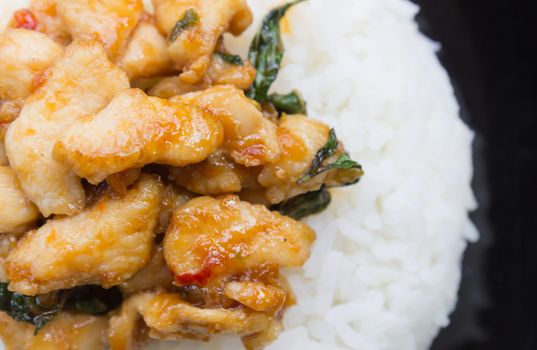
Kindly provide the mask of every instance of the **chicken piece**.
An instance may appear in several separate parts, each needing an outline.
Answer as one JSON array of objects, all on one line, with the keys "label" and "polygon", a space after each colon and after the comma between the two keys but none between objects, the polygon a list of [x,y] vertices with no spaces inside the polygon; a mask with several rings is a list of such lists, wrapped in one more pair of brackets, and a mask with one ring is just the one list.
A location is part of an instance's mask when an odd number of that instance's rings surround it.
[{"label": "chicken piece", "polygon": [[256,71],[248,61],[244,61],[243,64],[232,64],[224,61],[220,55],[215,54],[207,71],[203,79],[199,82],[195,84],[189,84],[182,81],[181,77],[168,77],[161,80],[148,91],[148,94],[154,96],[162,98],[169,98],[192,92],[199,91],[214,85],[233,85],[240,89],[245,90],[251,86],[256,75]]},{"label": "chicken piece", "polygon": [[229,63],[224,60],[222,54],[215,54],[212,58],[211,63],[206,73],[206,79],[210,85],[233,85],[239,89],[244,90],[248,89],[252,84],[256,76],[256,71],[249,61],[245,60],[240,64]]},{"label": "chicken piece", "polygon": [[211,113],[195,106],[182,103],[174,103],[145,95],[141,90],[131,89],[117,95],[107,107],[99,113],[81,119],[74,123],[67,129],[54,148],[54,155],[60,160],[71,167],[76,174],[95,184],[100,182],[110,175],[131,168],[139,168],[150,163],[184,166],[202,161],[217,149],[223,141],[223,127]]},{"label": "chicken piece", "polygon": [[211,61],[211,57],[222,34],[229,31],[234,35],[240,35],[252,22],[252,14],[245,0],[153,0],[157,25],[161,31],[169,37],[169,50],[170,56],[175,63],[178,70],[182,70],[181,79],[187,83],[194,84],[202,79]]},{"label": "chicken piece", "polygon": [[23,232],[33,223],[39,218],[39,212],[36,207],[26,196],[22,191],[18,180],[13,170],[7,166],[0,166],[0,233],[19,233]]},{"label": "chicken piece", "polygon": [[187,190],[181,188],[177,188],[171,184],[167,185],[164,191],[162,202],[160,207],[159,224],[156,230],[157,235],[163,235],[167,230],[169,226],[174,211],[181,206],[196,196],[196,195],[192,193]]},{"label": "chicken piece", "polygon": [[152,293],[141,293],[133,296],[124,302],[120,313],[110,319],[109,342],[112,350],[134,349],[134,335],[136,331],[136,324],[140,314],[150,330],[149,336],[156,339],[180,339],[184,338],[208,340],[209,336],[216,334],[233,334],[245,336],[264,331],[271,325],[274,316],[253,311],[243,307],[232,309],[217,308],[203,309],[190,305],[181,299],[178,294]]},{"label": "chicken piece", "polygon": [[202,108],[210,110],[219,118],[224,127],[224,138],[223,150],[237,163],[248,167],[257,166],[276,160],[280,155],[280,147],[278,141],[277,128],[275,124],[263,117],[263,113],[257,108],[256,102],[247,98],[242,90],[230,85],[214,86],[202,91],[172,98],[171,101],[181,101],[196,105]]},{"label": "chicken piece", "polygon": [[43,33],[62,46],[68,46],[72,40],[70,35],[62,21],[57,14],[57,0],[32,0],[28,10],[35,17],[36,25],[35,30]]},{"label": "chicken piece", "polygon": [[127,192],[129,187],[137,181],[141,177],[142,170],[138,168],[132,168],[134,169],[129,169],[122,172],[111,175],[106,179],[108,185],[116,194],[123,195]]},{"label": "chicken piece", "polygon": [[135,30],[130,40],[125,53],[119,60],[117,65],[126,72],[131,80],[150,78],[154,76],[162,76],[173,72],[172,66],[173,64],[169,56],[167,48],[167,41],[153,24],[148,21],[142,21]]},{"label": "chicken piece", "polygon": [[34,78],[36,74],[50,67],[64,49],[44,34],[34,31],[23,29],[9,29],[0,35],[0,100],[11,100],[24,99],[30,95],[36,88]]},{"label": "chicken piece", "polygon": [[299,115],[287,115],[282,117],[279,125],[278,134],[279,143],[282,151],[280,158],[274,162],[265,165],[258,178],[259,182],[262,186],[267,187],[266,196],[270,203],[274,204],[282,202],[284,200],[306,192],[318,190],[322,185],[327,173],[321,174],[301,185],[297,185],[297,180],[309,169],[316,154],[326,143],[329,137],[329,127],[323,123],[307,117]]},{"label": "chicken piece", "polygon": [[139,21],[142,15],[144,9],[142,0],[57,0],[57,13],[74,39],[91,40],[96,40],[102,43],[111,60],[115,61],[123,55],[126,49],[128,41]]},{"label": "chicken piece", "polygon": [[27,295],[43,294],[51,291],[89,284],[99,284],[106,288],[120,284],[130,278],[149,262],[153,244],[154,230],[157,224],[163,186],[160,181],[149,175],[143,175],[137,184],[123,198],[115,199],[107,195],[92,207],[75,216],[49,220],[45,225],[26,234],[15,249],[11,251],[5,263],[5,269],[10,281],[9,289]]},{"label": "chicken piece", "polygon": [[112,65],[108,59],[101,45],[92,41],[76,41],[66,49],[65,54],[53,67],[47,80],[39,90],[29,98],[19,118],[11,124],[6,136],[5,148],[11,165],[17,174],[24,191],[46,217],[52,214],[72,215],[84,208],[84,192],[78,177],[70,171],[69,167],[52,158],[52,149],[58,138],[70,124],[82,116],[100,111],[119,92],[130,87],[125,73]]},{"label": "chicken piece", "polygon": [[231,161],[222,152],[217,151],[204,161],[200,163],[181,168],[175,167],[170,169],[169,178],[177,184],[184,187],[193,192],[204,195],[217,195],[233,193],[238,193],[244,188],[254,187],[258,186],[256,179],[259,173],[259,168],[246,168]]},{"label": "chicken piece", "polygon": [[278,310],[282,308],[286,300],[287,293],[279,288],[278,288],[259,282],[230,282],[225,287],[224,292],[228,298],[235,300],[248,307],[249,308],[260,312],[272,310]]},{"label": "chicken piece", "polygon": [[0,166],[4,166],[9,164],[9,162],[7,156],[5,152],[5,145],[4,147],[5,139],[5,135],[9,126],[9,124],[5,123],[0,123]]},{"label": "chicken piece", "polygon": [[7,131],[7,124],[13,121],[18,118],[24,105],[24,99],[18,99],[16,100],[6,100],[0,101],[0,128],[5,127]]},{"label": "chicken piece", "polygon": [[176,211],[164,240],[164,254],[168,265],[176,277],[176,284],[180,286],[189,284],[206,285],[210,280],[239,275],[268,264],[277,267],[301,267],[309,256],[311,245],[315,238],[314,232],[306,225],[274,212],[270,212],[266,207],[259,205],[252,205],[246,202],[241,202],[237,196],[230,195],[215,199],[208,197],[195,198]]},{"label": "chicken piece", "polygon": [[173,276],[166,265],[164,258],[162,246],[157,246],[154,251],[150,261],[145,267],[136,273],[133,277],[118,286],[124,295],[132,295],[138,292],[140,292],[158,288],[162,288],[171,289],[173,286]]},{"label": "chicken piece", "polygon": [[55,319],[48,323],[38,333],[34,335],[34,327],[30,324],[16,321],[4,313],[0,311],[0,335],[5,343],[7,349],[14,350],[88,350],[105,349],[105,337],[108,323],[106,317],[100,317],[63,311]]},{"label": "chicken piece", "polygon": [[9,282],[6,275],[4,267],[4,262],[8,255],[11,250],[14,249],[17,243],[19,235],[15,234],[2,234],[0,237],[0,283],[7,283]]}]

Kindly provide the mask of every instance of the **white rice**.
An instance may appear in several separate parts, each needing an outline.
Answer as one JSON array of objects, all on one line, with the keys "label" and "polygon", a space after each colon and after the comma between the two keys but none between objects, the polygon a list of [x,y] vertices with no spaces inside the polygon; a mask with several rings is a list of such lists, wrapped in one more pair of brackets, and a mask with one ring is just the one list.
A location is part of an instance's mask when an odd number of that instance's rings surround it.
[{"label": "white rice", "polygon": [[[436,45],[420,34],[413,18],[419,9],[407,0],[310,0],[295,6],[288,15],[291,31],[284,39],[287,50],[282,71],[273,90],[284,93],[296,88],[305,96],[311,116],[322,120],[333,126],[352,154],[364,167],[366,175],[359,185],[334,191],[333,203],[327,211],[307,221],[319,233],[312,256],[303,270],[287,271],[287,275],[297,295],[298,305],[289,310],[285,317],[285,331],[269,349],[395,349],[426,349],[440,329],[449,323],[449,314],[455,305],[460,276],[461,255],[468,241],[476,240],[479,236],[466,214],[476,206],[470,186],[472,172],[471,149],[473,134],[458,117],[459,110],[448,77],[435,56]],[[282,0],[249,0],[256,16],[256,23],[242,38],[227,38],[228,47],[244,54],[261,18]],[[242,347],[237,339],[219,338],[205,344],[188,341],[155,345],[153,349],[238,349]],[[0,0],[0,13],[4,16],[24,2]]]}]

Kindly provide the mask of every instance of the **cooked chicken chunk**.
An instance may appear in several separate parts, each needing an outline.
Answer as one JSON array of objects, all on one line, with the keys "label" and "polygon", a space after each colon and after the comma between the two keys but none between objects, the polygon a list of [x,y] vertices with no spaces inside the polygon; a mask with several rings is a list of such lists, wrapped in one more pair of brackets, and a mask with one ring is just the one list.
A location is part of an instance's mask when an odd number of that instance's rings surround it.
[{"label": "cooked chicken chunk", "polygon": [[162,246],[156,246],[149,263],[144,268],[139,271],[131,278],[120,285],[119,286],[124,295],[131,295],[136,293],[153,289],[164,288],[172,288],[173,276],[167,266],[164,258]]},{"label": "cooked chicken chunk", "polygon": [[76,174],[95,184],[103,180],[110,175],[133,167],[138,168],[150,163],[155,163],[184,166],[202,161],[215,151],[222,141],[223,137],[222,125],[211,113],[195,106],[182,103],[175,103],[145,95],[141,90],[131,89],[116,96],[106,108],[97,114],[81,119],[71,125],[60,139],[54,150],[54,156],[72,167]]},{"label": "cooked chicken chunk", "polygon": [[140,314],[150,330],[150,337],[158,339],[179,339],[184,338],[205,339],[214,334],[233,334],[244,336],[262,332],[272,324],[273,316],[253,311],[243,307],[232,309],[217,308],[203,309],[190,305],[181,299],[178,294],[143,293],[129,298],[123,305],[119,314],[113,317],[110,322],[109,339],[112,350],[133,349],[134,345],[133,335],[136,330],[136,322]]},{"label": "cooked chicken chunk", "polygon": [[224,151],[237,163],[248,167],[261,165],[276,160],[280,154],[280,147],[278,143],[277,128],[275,124],[265,118],[262,113],[257,107],[256,103],[245,96],[243,91],[232,86],[226,85],[224,86],[217,86],[198,92],[172,98],[171,101],[182,101],[193,104],[212,111],[219,118],[223,125],[225,137],[223,147]]},{"label": "cooked chicken chunk", "polygon": [[32,0],[28,9],[31,15],[35,17],[36,25],[35,31],[36,30],[45,34],[54,41],[63,46],[67,46],[71,41],[71,36],[62,21],[57,15],[57,0]]},{"label": "cooked chicken chunk", "polygon": [[225,287],[224,291],[227,297],[237,301],[251,309],[262,312],[262,311],[279,310],[284,304],[287,296],[286,292],[278,288],[259,282],[230,282]]},{"label": "cooked chicken chunk", "polygon": [[259,176],[259,180],[260,184],[267,188],[266,196],[269,201],[274,204],[303,193],[319,189],[321,186],[327,174],[320,174],[309,181],[301,185],[297,185],[297,180],[309,169],[316,154],[328,141],[329,133],[329,127],[323,123],[307,117],[298,115],[287,115],[282,118],[279,125],[278,134],[279,143],[282,151],[280,156],[275,162],[265,165]]},{"label": "cooked chicken chunk", "polygon": [[56,43],[44,34],[34,31],[23,29],[10,29],[0,35],[0,100],[12,100],[23,99],[27,97],[33,92],[36,87],[35,75],[50,67],[58,56],[62,53],[62,48]]},{"label": "cooked chicken chunk", "polygon": [[64,312],[60,313],[57,317],[36,334],[34,334],[34,328],[31,324],[15,321],[4,313],[0,312],[0,334],[8,350],[93,350],[105,348],[105,337],[108,323],[106,317],[99,317],[74,313]]},{"label": "cooked chicken chunk", "polygon": [[102,43],[106,50],[111,60],[115,61],[122,56],[126,48],[128,40],[137,24],[143,12],[143,4],[142,0],[57,0],[57,9],[58,15],[61,19],[74,39],[92,40],[96,40]]},{"label": "cooked chicken chunk", "polygon": [[314,239],[314,233],[308,226],[292,219],[270,211],[264,206],[241,202],[237,196],[230,195],[216,199],[205,197],[193,199],[176,211],[164,240],[164,254],[168,265],[175,275],[177,285],[195,284],[206,285],[210,279],[241,274],[250,269],[254,269],[264,264],[269,264],[280,267],[295,267],[303,265],[310,253],[310,247]]},{"label": "cooked chicken chunk", "polygon": [[1,234],[0,237],[0,283],[5,283],[9,282],[6,275],[4,267],[4,262],[8,255],[11,250],[16,246],[18,239],[19,234]]},{"label": "cooked chicken chunk", "polygon": [[110,63],[101,45],[92,41],[76,41],[68,47],[63,57],[57,61],[44,85],[33,95],[29,98],[19,118],[11,124],[6,137],[5,146],[10,163],[17,174],[24,191],[46,217],[52,214],[60,214],[73,215],[84,207],[84,192],[78,177],[70,171],[69,167],[52,158],[52,149],[58,138],[72,122],[85,115],[98,112],[119,92],[128,88],[129,83],[125,74]]},{"label": "cooked chicken chunk", "polygon": [[186,83],[178,76],[165,78],[160,81],[147,92],[151,95],[162,98],[169,98],[185,94],[191,92],[199,91],[214,85],[233,85],[239,89],[246,90],[252,83],[255,78],[256,72],[252,65],[247,60],[241,64],[232,64],[224,61],[220,55],[214,54],[209,67],[205,75],[202,80],[195,84],[190,84]]},{"label": "cooked chicken chunk", "polygon": [[9,124],[5,123],[6,124],[0,123],[0,166],[8,165],[9,164],[7,156],[5,152],[5,145],[4,147],[5,139],[5,135],[9,126]]},{"label": "cooked chicken chunk", "polygon": [[13,170],[7,166],[0,166],[0,233],[18,233],[22,232],[39,217],[39,212],[36,207],[26,196],[22,191],[18,180]]},{"label": "cooked chicken chunk", "polygon": [[233,193],[238,193],[244,188],[260,186],[257,183],[256,178],[259,172],[259,168],[249,168],[236,164],[232,161],[221,151],[217,151],[204,161],[200,163],[181,168],[175,167],[170,169],[170,179],[174,181],[178,185],[182,186],[195,193],[206,195],[217,195]]},{"label": "cooked chicken chunk", "polygon": [[106,288],[119,284],[127,280],[148,263],[152,249],[154,232],[157,223],[163,186],[154,176],[144,175],[136,185],[123,198],[115,199],[107,195],[92,207],[75,216],[49,220],[46,224],[37,230],[26,234],[16,248],[10,252],[5,264],[5,269],[10,281],[10,290],[29,295],[41,294],[60,289],[68,289],[79,285],[99,284]]},{"label": "cooked chicken chunk", "polygon": [[169,49],[170,57],[175,61],[177,70],[183,70],[181,77],[184,82],[194,84],[201,80],[210,64],[211,58],[219,39],[223,33],[228,31],[235,35],[242,33],[252,22],[252,14],[245,0],[153,0],[157,24],[160,30],[168,36],[170,43]]},{"label": "cooked chicken chunk", "polygon": [[135,30],[130,40],[125,53],[118,62],[118,67],[123,68],[131,80],[161,76],[168,74],[172,72],[172,62],[169,56],[167,48],[167,41],[153,24],[148,21],[142,21]]}]

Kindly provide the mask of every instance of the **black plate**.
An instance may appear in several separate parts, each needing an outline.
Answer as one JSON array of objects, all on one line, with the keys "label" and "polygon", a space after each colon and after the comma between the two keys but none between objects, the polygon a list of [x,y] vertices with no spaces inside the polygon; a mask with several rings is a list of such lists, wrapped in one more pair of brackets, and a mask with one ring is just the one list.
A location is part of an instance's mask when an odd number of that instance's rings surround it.
[{"label": "black plate", "polygon": [[475,179],[473,183],[480,207],[472,216],[481,233],[481,240],[469,247],[464,258],[462,282],[457,309],[453,314],[451,325],[442,331],[432,346],[432,350],[532,350],[537,348],[537,106],[536,72],[537,58],[533,52],[537,47],[537,1],[501,0],[478,1],[474,0],[415,0],[422,8],[417,20],[423,32],[443,45],[439,57],[449,73],[461,105],[463,118],[477,134],[474,150]]}]

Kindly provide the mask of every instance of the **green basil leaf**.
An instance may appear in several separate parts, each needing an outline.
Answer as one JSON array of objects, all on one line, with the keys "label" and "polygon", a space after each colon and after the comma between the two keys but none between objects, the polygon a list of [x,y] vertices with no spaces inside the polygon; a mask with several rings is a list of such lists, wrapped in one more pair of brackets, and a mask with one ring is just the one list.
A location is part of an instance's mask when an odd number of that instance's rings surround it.
[{"label": "green basil leaf", "polygon": [[345,174],[347,176],[340,176],[342,179],[345,178],[345,180],[341,182],[340,186],[345,186],[357,183],[364,174],[361,165],[355,161],[351,159],[349,155],[345,153],[338,157],[335,162],[322,166],[322,163],[336,153],[339,145],[339,142],[335,133],[334,129],[331,129],[329,135],[329,139],[325,145],[318,151],[309,170],[296,182],[300,185],[310,180],[314,177],[329,170],[336,169],[344,171],[355,170],[355,171],[351,173],[349,172]]},{"label": "green basil leaf", "polygon": [[121,293],[117,287],[109,289],[103,289],[103,287],[92,285],[73,288],[69,292],[70,295],[66,304],[66,309],[72,309],[86,314],[97,315],[103,314],[120,306],[122,301],[122,297]]},{"label": "green basil leaf", "polygon": [[288,94],[283,95],[275,93],[268,96],[268,101],[273,104],[276,109],[279,113],[294,114],[300,114],[307,115],[307,107],[306,103],[298,91],[295,90]]},{"label": "green basil leaf", "polygon": [[50,303],[44,303],[41,296],[28,296],[17,293],[10,292],[8,289],[8,283],[0,283],[0,310],[5,312],[16,321],[29,323],[34,325],[35,329],[35,334],[51,321],[63,310],[75,310],[83,313],[95,315],[103,314],[120,306],[122,299],[121,292],[116,287],[107,290],[99,286],[93,286],[93,285],[78,287],[68,290],[62,290],[55,293],[48,294],[54,301]]},{"label": "green basil leaf", "polygon": [[169,43],[174,43],[178,36],[185,30],[195,25],[199,22],[199,16],[197,12],[193,9],[186,10],[184,15],[181,19],[177,21],[168,38]]},{"label": "green basil leaf", "polygon": [[238,55],[229,54],[221,52],[215,52],[215,54],[219,56],[224,62],[235,65],[243,65],[244,63],[241,57]]},{"label": "green basil leaf", "polygon": [[260,30],[251,43],[248,56],[249,61],[252,63],[257,72],[253,85],[246,91],[247,96],[259,102],[265,102],[271,85],[276,80],[285,51],[281,36],[280,21],[291,6],[306,0],[297,0],[272,10],[264,19]]},{"label": "green basil leaf", "polygon": [[294,218],[295,220],[299,220],[305,217],[319,213],[325,210],[331,202],[331,193],[323,186],[320,190],[306,193],[292,198],[270,208],[284,215]]}]

